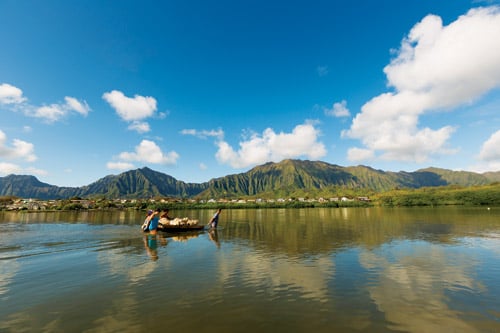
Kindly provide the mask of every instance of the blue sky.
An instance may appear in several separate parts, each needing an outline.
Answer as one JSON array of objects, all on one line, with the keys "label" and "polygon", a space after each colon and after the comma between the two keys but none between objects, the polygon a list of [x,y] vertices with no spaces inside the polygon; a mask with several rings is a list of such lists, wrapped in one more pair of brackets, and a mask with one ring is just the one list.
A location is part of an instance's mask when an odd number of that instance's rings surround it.
[{"label": "blue sky", "polygon": [[107,175],[146,166],[187,182],[202,182],[225,175],[244,172],[257,165],[289,158],[319,160],[343,166],[364,164],[378,169],[412,171],[430,166],[479,172],[500,170],[500,9],[498,1],[432,1],[428,0],[338,1],[32,1],[0,0],[0,176],[11,174],[33,174],[46,183],[62,186],[83,186]]}]

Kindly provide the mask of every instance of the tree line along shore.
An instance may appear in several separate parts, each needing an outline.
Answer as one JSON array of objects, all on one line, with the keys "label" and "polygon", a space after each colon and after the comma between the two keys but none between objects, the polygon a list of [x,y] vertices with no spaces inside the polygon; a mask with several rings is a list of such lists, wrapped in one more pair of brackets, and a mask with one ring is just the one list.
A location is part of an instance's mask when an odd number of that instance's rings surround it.
[{"label": "tree line along shore", "polygon": [[500,206],[500,182],[487,185],[465,187],[453,185],[441,187],[430,187],[415,189],[396,189],[378,193],[371,191],[353,191],[341,196],[336,193],[317,193],[313,196],[269,198],[220,198],[207,200],[187,198],[114,199],[102,197],[88,198],[73,198],[50,200],[41,200],[8,196],[0,197],[0,210],[16,211],[69,210],[118,209],[133,209],[137,210],[156,209],[212,209],[216,207],[237,209],[242,208],[303,208],[326,207],[364,207],[375,206],[398,207],[459,205],[468,206]]}]

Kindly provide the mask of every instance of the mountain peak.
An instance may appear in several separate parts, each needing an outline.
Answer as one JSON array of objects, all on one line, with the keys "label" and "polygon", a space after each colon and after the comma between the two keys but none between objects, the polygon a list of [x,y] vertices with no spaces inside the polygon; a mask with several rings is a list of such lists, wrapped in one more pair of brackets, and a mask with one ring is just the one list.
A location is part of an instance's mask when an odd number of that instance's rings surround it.
[{"label": "mountain peak", "polygon": [[155,196],[186,197],[225,197],[254,196],[266,193],[270,196],[284,196],[292,194],[311,195],[323,191],[336,191],[340,189],[362,189],[381,191],[397,188],[416,188],[426,186],[440,186],[450,184],[456,184],[465,186],[487,184],[500,179],[499,172],[480,174],[470,172],[431,168],[422,169],[414,172],[388,172],[364,166],[343,167],[321,161],[287,159],[280,162],[270,162],[253,168],[247,172],[220,177],[201,184],[187,183],[177,180],[171,176],[145,167],[124,172],[118,175],[109,175],[83,187],[58,187],[40,182],[34,175],[10,175],[0,178],[0,196],[10,195],[27,198],[52,199],[59,198],[104,196],[110,198],[149,198]]}]

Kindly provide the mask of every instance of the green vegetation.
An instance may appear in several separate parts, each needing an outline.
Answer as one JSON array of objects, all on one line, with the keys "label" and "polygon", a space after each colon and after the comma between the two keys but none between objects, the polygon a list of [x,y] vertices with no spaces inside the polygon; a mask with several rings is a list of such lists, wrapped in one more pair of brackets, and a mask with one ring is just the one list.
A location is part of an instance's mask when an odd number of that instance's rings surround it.
[{"label": "green vegetation", "polygon": [[234,209],[274,208],[356,207],[379,206],[435,206],[446,205],[487,206],[500,206],[500,183],[497,182],[489,185],[472,186],[468,187],[453,185],[438,187],[428,187],[417,189],[395,189],[379,193],[369,190],[352,190],[335,187],[316,191],[302,192],[293,192],[296,196],[291,196],[280,199],[269,198],[241,197],[231,200],[224,199],[216,200],[199,200],[158,197],[142,200],[108,199],[104,197],[93,199],[84,199],[77,197],[69,199],[44,201],[23,199],[13,196],[0,196],[0,210],[87,210],[132,209],[136,210],[155,209],[163,210],[168,209],[213,209],[217,208]]},{"label": "green vegetation", "polygon": [[127,171],[118,175],[109,175],[91,184],[80,187],[59,187],[43,183],[33,176],[15,175],[0,177],[0,196],[13,196],[43,200],[59,200],[75,197],[97,200],[104,197],[110,199],[143,199],[155,197],[172,197],[180,199],[194,198],[198,200],[252,198],[276,199],[281,198],[315,198],[371,196],[397,188],[406,189],[452,185],[467,186],[486,185],[500,178],[500,172],[493,172],[482,174],[433,168],[424,169],[413,172],[388,172],[364,166],[344,167],[319,161],[285,160],[278,163],[268,163],[255,167],[247,172],[220,177],[201,184],[187,183],[178,180],[168,175],[145,168]]},{"label": "green vegetation", "polygon": [[225,208],[293,208],[316,207],[360,207],[372,205],[391,206],[483,205],[500,205],[500,184],[492,182],[500,178],[500,171],[482,174],[433,168],[424,169],[413,172],[388,172],[364,166],[344,167],[319,161],[285,160],[278,163],[267,163],[243,173],[225,176],[200,184],[185,183],[165,174],[146,168],[128,171],[118,175],[107,176],[89,185],[75,188],[54,186],[40,182],[35,177],[10,175],[0,178],[0,210],[47,210],[130,209],[144,210],[148,208],[159,209],[174,208],[199,209],[220,207]]},{"label": "green vegetation", "polygon": [[378,194],[372,199],[380,205],[385,206],[426,206],[449,205],[464,205],[477,206],[481,205],[500,206],[500,183],[494,183],[489,185],[465,187],[455,185],[451,186],[415,189],[394,190]]},{"label": "green vegetation", "polygon": [[335,208],[342,207],[362,207],[371,206],[371,204],[367,202],[356,201],[342,202],[316,202],[287,201],[283,202],[264,202],[260,203],[252,202],[239,203],[225,202],[201,203],[178,202],[174,203],[153,203],[147,206],[147,209],[156,209],[160,210],[171,209],[214,209],[218,208],[229,209],[245,209],[268,208],[303,208],[326,207],[331,207]]}]

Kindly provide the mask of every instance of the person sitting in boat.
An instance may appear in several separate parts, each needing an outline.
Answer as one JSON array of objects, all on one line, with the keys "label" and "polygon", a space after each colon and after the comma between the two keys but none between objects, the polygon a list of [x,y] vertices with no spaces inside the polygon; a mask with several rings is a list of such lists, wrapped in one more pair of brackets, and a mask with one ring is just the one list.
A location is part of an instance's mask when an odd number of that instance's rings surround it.
[{"label": "person sitting in boat", "polygon": [[173,218],[169,216],[169,209],[167,209],[161,214],[160,218],[166,218],[168,220],[172,220]]},{"label": "person sitting in boat", "polygon": [[171,223],[169,222],[175,218],[170,217],[169,215],[169,211],[167,208],[161,215],[159,221],[159,223],[163,225],[167,225]]}]

